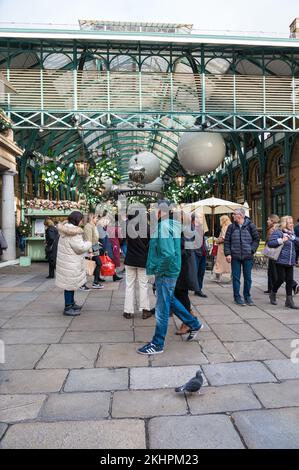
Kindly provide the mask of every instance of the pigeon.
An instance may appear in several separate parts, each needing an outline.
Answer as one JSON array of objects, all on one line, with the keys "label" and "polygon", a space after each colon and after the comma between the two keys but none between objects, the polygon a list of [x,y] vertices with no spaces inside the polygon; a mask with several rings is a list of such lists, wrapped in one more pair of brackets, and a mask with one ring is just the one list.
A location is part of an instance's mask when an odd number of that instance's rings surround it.
[{"label": "pigeon", "polygon": [[183,385],[179,387],[175,388],[175,392],[190,392],[190,393],[194,392],[198,392],[199,395],[200,393],[200,389],[203,384],[203,377],[201,371],[199,371],[201,370],[197,371],[195,377],[191,378],[188,382]]}]

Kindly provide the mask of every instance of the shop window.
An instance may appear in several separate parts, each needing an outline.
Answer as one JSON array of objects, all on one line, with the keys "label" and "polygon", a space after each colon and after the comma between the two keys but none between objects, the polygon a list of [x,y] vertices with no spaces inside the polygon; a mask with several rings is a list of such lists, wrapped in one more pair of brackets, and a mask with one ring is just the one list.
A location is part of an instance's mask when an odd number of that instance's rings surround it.
[{"label": "shop window", "polygon": [[284,159],[282,155],[277,158],[277,175],[278,177],[286,175],[285,174],[285,168]]},{"label": "shop window", "polygon": [[273,212],[279,216],[280,217],[285,216],[286,214],[286,196],[285,191],[276,193],[273,198],[273,205],[272,203],[273,208]]},{"label": "shop window", "polygon": [[257,185],[261,184],[261,177],[260,166],[258,165],[256,165],[255,170],[255,182]]}]

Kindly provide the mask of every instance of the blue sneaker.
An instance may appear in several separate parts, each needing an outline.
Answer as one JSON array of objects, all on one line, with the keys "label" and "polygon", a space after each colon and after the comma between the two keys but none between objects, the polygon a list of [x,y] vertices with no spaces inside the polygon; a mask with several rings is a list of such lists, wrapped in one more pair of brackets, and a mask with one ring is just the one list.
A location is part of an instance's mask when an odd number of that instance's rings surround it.
[{"label": "blue sneaker", "polygon": [[245,303],[249,306],[254,306],[254,303],[251,297],[247,297],[249,298],[245,298]]},{"label": "blue sneaker", "polygon": [[234,299],[234,303],[240,306],[245,306],[245,302],[244,301],[241,297],[239,298]]},{"label": "blue sneaker", "polygon": [[160,354],[164,352],[164,349],[161,347],[159,347],[152,343],[148,343],[142,347],[138,349],[137,348],[137,353],[144,355],[151,355]]},{"label": "blue sneaker", "polygon": [[188,337],[186,339],[187,342],[194,341],[195,341],[200,331],[203,329],[204,325],[202,323],[198,329],[196,329],[190,330]]}]

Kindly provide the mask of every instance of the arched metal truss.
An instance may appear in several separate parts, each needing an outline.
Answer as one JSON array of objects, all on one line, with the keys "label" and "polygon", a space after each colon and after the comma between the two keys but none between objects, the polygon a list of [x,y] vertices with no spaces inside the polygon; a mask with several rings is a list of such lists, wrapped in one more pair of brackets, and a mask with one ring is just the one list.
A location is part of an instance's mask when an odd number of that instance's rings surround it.
[{"label": "arched metal truss", "polygon": [[[0,71],[19,93],[0,96],[3,107],[14,123],[15,138],[19,145],[29,151],[35,150],[45,155],[50,147],[56,157],[63,155],[65,163],[73,161],[82,145],[87,149],[106,147],[118,149],[120,154],[118,165],[125,179],[127,174],[127,162],[137,148],[150,150],[160,158],[162,174],[168,171],[176,156],[176,149],[180,133],[185,131],[198,132],[198,123],[209,123],[209,132],[223,132],[226,136],[235,134],[237,139],[247,133],[279,132],[290,133],[297,132],[299,128],[299,40],[285,40],[284,44],[263,45],[263,40],[244,43],[220,38],[199,38],[190,43],[172,39],[168,42],[152,36],[147,39],[132,41],[134,34],[128,34],[129,40],[107,40],[104,36],[92,37],[86,33],[84,37],[58,38],[51,36],[41,38],[25,33],[23,38],[8,36],[4,30],[0,31]],[[74,114],[78,125],[74,128]]]}]

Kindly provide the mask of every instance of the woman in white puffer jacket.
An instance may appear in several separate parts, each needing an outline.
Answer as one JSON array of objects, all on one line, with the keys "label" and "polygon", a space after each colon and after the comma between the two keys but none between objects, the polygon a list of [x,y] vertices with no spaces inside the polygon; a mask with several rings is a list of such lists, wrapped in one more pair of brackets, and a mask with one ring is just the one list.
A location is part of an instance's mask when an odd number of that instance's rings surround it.
[{"label": "woman in white puffer jacket", "polygon": [[81,307],[76,304],[74,298],[74,291],[77,290],[86,283],[86,273],[83,254],[87,252],[91,247],[91,242],[83,240],[83,229],[79,226],[83,221],[83,214],[78,211],[74,211],[69,215],[68,220],[62,223],[58,224],[58,229],[60,236],[58,244],[56,271],[56,285],[64,290],[65,304],[64,315],[73,316],[80,315]]}]

